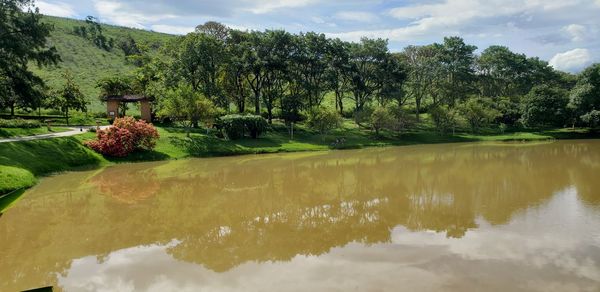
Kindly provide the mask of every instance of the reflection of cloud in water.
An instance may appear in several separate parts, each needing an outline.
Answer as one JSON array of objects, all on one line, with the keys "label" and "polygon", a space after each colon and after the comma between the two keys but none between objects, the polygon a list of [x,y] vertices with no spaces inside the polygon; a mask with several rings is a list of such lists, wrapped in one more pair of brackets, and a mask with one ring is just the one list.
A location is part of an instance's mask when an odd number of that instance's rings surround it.
[{"label": "reflection of cloud in water", "polygon": [[[600,286],[600,247],[582,244],[581,237],[594,232],[594,226],[580,228],[590,210],[578,203],[576,191],[571,188],[557,194],[554,199],[543,205],[516,215],[513,221],[504,226],[492,226],[482,221],[478,229],[468,231],[463,238],[448,238],[442,233],[431,231],[413,232],[401,226],[392,229],[391,242],[378,244],[350,243],[319,256],[296,255],[287,262],[247,262],[221,273],[213,271],[202,265],[189,263],[173,258],[169,251],[182,243],[174,240],[167,244],[141,246],[114,251],[100,261],[94,255],[74,260],[64,277],[59,277],[59,284],[68,290],[123,291],[326,291],[362,291],[367,290],[390,291],[399,289],[429,291],[504,290],[510,282],[511,291],[593,291]],[[232,232],[228,226],[221,226],[214,231],[226,237]],[[557,207],[566,210],[563,216],[555,217]],[[573,225],[579,226],[570,236],[556,236],[570,233]],[[541,221],[550,223],[549,228],[539,228]],[[584,216],[570,216],[577,213]]]}]

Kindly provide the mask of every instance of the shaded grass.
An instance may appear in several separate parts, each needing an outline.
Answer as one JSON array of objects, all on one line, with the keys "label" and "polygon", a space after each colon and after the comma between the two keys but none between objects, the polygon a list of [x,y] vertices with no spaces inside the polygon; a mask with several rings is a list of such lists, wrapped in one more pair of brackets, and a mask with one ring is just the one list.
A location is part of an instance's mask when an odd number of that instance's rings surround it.
[{"label": "shaded grass", "polygon": [[2,213],[16,203],[21,197],[25,191],[27,189],[23,188],[21,188],[4,195],[0,195],[0,215],[1,217]]}]

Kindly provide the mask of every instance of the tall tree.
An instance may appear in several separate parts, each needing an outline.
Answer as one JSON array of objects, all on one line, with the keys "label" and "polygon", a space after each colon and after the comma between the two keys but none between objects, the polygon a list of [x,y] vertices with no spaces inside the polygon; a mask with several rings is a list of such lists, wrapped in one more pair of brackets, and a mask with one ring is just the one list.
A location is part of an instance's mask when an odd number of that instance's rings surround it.
[{"label": "tall tree", "polygon": [[249,69],[246,63],[245,57],[249,52],[249,45],[248,41],[249,37],[248,33],[235,30],[232,30],[227,45],[227,54],[229,57],[225,67],[225,71],[223,75],[223,88],[226,94],[232,99],[236,106],[239,113],[244,113],[246,106],[246,101],[249,97],[250,93],[250,86],[246,81],[249,74]]},{"label": "tall tree", "polygon": [[335,95],[335,102],[336,108],[343,116],[344,106],[344,98],[346,93],[349,89],[351,67],[349,62],[350,58],[349,52],[350,44],[339,39],[334,39],[330,41],[329,50],[326,59],[328,64],[327,77],[328,89],[333,91]]},{"label": "tall tree", "polygon": [[584,71],[579,74],[578,80],[576,85],[571,92],[570,97],[570,106],[575,112],[577,119],[595,110],[600,110],[600,64],[594,64],[585,69]]},{"label": "tall tree", "polygon": [[11,113],[14,117],[15,107],[30,108],[38,108],[41,104],[39,99],[43,94],[44,82],[27,69],[28,62],[33,61],[40,67],[55,64],[60,61],[60,57],[54,47],[47,47],[47,41],[53,26],[41,22],[42,17],[32,0],[2,0],[0,4],[0,81],[3,89],[0,93],[0,106],[11,108]]},{"label": "tall tree", "polygon": [[379,77],[378,76],[380,89],[377,96],[379,105],[383,106],[387,105],[389,101],[396,101],[399,107],[400,106],[404,105],[407,99],[403,87],[407,77],[407,74],[405,66],[401,60],[400,54],[387,54],[385,60],[381,65],[380,71],[378,69]]},{"label": "tall tree", "polygon": [[329,43],[324,34],[308,33],[301,34],[294,38],[295,42],[295,46],[291,64],[293,75],[302,91],[301,93],[306,101],[309,108],[320,105],[326,92],[327,64],[326,56],[329,50]]},{"label": "tall tree", "polygon": [[175,41],[179,42],[178,49],[174,52],[173,61],[171,68],[172,72],[181,80],[185,81],[191,86],[193,90],[202,92],[208,98],[212,100],[221,107],[227,107],[228,103],[221,92],[221,88],[218,84],[219,74],[226,61],[225,46],[224,42],[210,35],[198,33],[191,33]]},{"label": "tall tree", "polygon": [[226,26],[221,23],[213,21],[209,21],[195,27],[195,32],[212,36],[222,41],[226,43],[229,38],[231,30],[230,28]]},{"label": "tall tree", "polygon": [[246,79],[252,91],[254,96],[253,100],[255,109],[255,114],[260,115],[261,94],[265,78],[265,71],[264,60],[267,53],[266,52],[263,45],[265,37],[265,33],[254,31],[249,34],[248,50],[245,52],[244,57],[245,65],[249,72],[246,76]]},{"label": "tall tree", "polygon": [[457,101],[466,99],[468,95],[474,91],[473,81],[475,80],[475,57],[474,52],[478,47],[465,44],[463,39],[459,37],[445,37],[443,44],[439,45],[442,51],[439,57],[440,63],[444,77],[442,80],[442,90],[444,101],[450,105],[454,105]]},{"label": "tall tree", "polygon": [[361,112],[365,105],[373,99],[381,88],[381,85],[379,81],[380,71],[386,60],[388,54],[387,41],[380,39],[371,39],[363,38],[360,43],[352,45],[350,50],[351,78],[351,89],[353,93],[351,97],[355,104],[355,113]]},{"label": "tall tree", "polygon": [[414,100],[415,104],[415,110],[417,122],[419,122],[422,105],[428,95],[430,95],[434,89],[435,81],[440,77],[440,67],[437,60],[438,55],[440,52],[439,47],[432,45],[426,46],[412,46],[406,47],[402,53],[404,61],[407,65],[408,69],[408,79],[406,85],[407,85],[408,93]]},{"label": "tall tree", "polygon": [[264,64],[264,75],[262,99],[267,111],[268,122],[272,124],[273,114],[273,110],[276,106],[276,102],[284,95],[287,90],[288,81],[287,77],[289,73],[289,62],[291,53],[293,46],[292,35],[282,30],[266,31],[263,45],[266,54],[262,57]]}]

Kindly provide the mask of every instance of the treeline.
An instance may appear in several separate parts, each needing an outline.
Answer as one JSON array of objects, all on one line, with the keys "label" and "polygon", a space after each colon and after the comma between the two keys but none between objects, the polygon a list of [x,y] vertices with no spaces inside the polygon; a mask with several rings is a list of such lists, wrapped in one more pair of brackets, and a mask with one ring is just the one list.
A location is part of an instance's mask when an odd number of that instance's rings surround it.
[{"label": "treeline", "polygon": [[[377,130],[384,128],[402,129],[419,122],[423,113],[428,113],[438,130],[445,132],[466,124],[475,132],[484,127],[535,127],[594,126],[598,125],[600,102],[600,65],[593,65],[577,76],[555,70],[545,61],[512,52],[506,47],[492,46],[476,54],[477,47],[467,44],[459,37],[445,37],[443,42],[422,46],[410,46],[397,53],[389,52],[387,40],[363,38],[359,43],[346,42],[313,32],[294,34],[281,30],[253,31],[232,30],[216,22],[209,22],[197,27],[195,32],[175,39],[163,49],[160,55],[148,58],[136,74],[137,90],[156,97],[158,115],[193,120],[202,119],[203,114],[189,107],[206,110],[206,99],[223,112],[253,113],[264,116],[270,123],[275,118],[290,123],[304,120],[314,112],[322,113],[326,96],[331,96],[336,111],[341,115],[372,126]],[[173,101],[183,96],[192,100],[176,102],[177,106],[172,106]]]}]

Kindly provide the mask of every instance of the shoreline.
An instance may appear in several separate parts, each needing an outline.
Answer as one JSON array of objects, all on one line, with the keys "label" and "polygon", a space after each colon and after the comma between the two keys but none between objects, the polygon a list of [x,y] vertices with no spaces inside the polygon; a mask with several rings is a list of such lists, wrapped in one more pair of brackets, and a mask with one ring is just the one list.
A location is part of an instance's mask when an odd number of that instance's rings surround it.
[{"label": "shoreline", "polygon": [[[342,145],[332,145],[324,138],[308,140],[301,138],[292,141],[273,143],[275,136],[255,140],[235,141],[220,141],[221,146],[230,146],[219,148],[209,148],[215,146],[212,139],[198,135],[189,139],[209,139],[204,142],[206,147],[205,152],[193,153],[187,152],[174,146],[176,135],[168,134],[169,129],[161,128],[161,138],[156,149],[152,151],[136,152],[128,158],[116,158],[105,157],[96,153],[85,146],[81,143],[94,137],[92,133],[69,137],[54,138],[41,140],[3,143],[0,147],[0,179],[16,181],[25,173],[35,179],[25,179],[20,186],[18,181],[9,187],[0,185],[0,204],[2,199],[6,199],[6,195],[21,189],[25,190],[37,184],[37,179],[67,171],[91,170],[117,164],[175,160],[191,158],[206,158],[283,153],[362,149],[377,147],[390,147],[413,146],[433,144],[444,144],[490,142],[499,142],[503,143],[585,139],[600,139],[597,134],[586,131],[563,131],[556,135],[542,135],[543,132],[529,132],[489,135],[474,135],[466,134],[450,136],[431,136],[429,140],[417,135],[428,135],[432,133],[417,133],[394,139],[368,137],[359,141],[350,141]],[[10,173],[17,168],[21,173]]]}]

